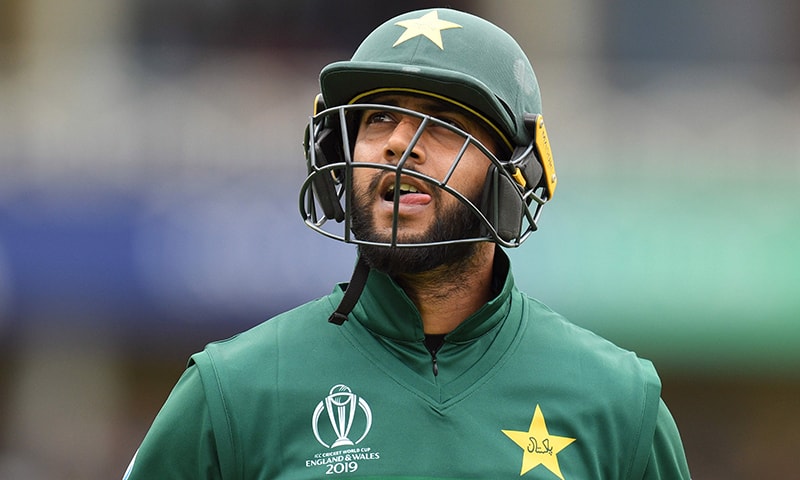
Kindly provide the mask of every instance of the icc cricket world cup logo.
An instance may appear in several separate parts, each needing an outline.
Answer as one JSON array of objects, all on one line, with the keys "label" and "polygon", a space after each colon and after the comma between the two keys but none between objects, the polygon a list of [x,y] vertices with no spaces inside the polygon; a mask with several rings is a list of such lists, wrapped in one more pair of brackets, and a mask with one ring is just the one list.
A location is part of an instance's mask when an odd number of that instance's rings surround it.
[{"label": "icc cricket world cup logo", "polygon": [[[368,435],[372,421],[372,413],[370,407],[364,399],[353,393],[348,386],[340,384],[331,388],[328,396],[317,404],[313,415],[312,426],[314,434],[319,443],[328,448],[335,448],[343,446],[351,446],[359,443]],[[323,440],[324,433],[320,432],[320,421],[325,411],[332,430],[331,437],[336,436],[331,444]],[[351,440],[351,432],[355,425],[357,429],[353,436],[360,434],[355,441]]]}]

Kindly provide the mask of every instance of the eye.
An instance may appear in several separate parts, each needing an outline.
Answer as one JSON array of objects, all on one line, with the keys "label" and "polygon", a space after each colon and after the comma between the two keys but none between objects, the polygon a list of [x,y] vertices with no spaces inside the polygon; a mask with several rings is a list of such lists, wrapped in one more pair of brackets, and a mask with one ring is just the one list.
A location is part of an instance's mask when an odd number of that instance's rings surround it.
[{"label": "eye", "polygon": [[365,124],[377,124],[390,122],[394,121],[393,117],[391,116],[389,112],[383,111],[374,111],[368,112],[365,116]]},{"label": "eye", "polygon": [[442,116],[440,115],[434,118],[443,123],[456,128],[463,131],[466,131],[465,125],[463,121],[458,118],[451,116]]}]

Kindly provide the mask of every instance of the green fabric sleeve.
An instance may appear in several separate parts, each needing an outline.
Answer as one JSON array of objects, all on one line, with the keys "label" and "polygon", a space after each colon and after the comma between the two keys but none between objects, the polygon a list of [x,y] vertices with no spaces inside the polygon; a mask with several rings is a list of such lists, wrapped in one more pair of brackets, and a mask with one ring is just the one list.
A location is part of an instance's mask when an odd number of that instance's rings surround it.
[{"label": "green fabric sleeve", "polygon": [[687,480],[691,478],[682,443],[677,426],[665,403],[660,401],[656,427],[654,435],[648,463],[644,475],[643,480]]},{"label": "green fabric sleeve", "polygon": [[217,458],[215,438],[200,374],[196,366],[190,366],[183,374],[155,419],[137,452],[125,480],[196,480],[200,479],[211,480],[222,478]]}]

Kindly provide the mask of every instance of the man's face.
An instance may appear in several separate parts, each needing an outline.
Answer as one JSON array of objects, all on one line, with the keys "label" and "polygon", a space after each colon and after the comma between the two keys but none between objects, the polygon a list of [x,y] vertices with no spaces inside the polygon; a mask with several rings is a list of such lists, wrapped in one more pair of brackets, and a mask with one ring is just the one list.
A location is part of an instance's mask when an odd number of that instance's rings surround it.
[{"label": "man's face", "polygon": [[[354,210],[353,231],[358,239],[386,243],[391,242],[394,219],[395,195],[399,195],[397,218],[397,243],[422,243],[478,237],[481,224],[477,216],[455,197],[433,184],[408,175],[402,175],[400,192],[395,191],[397,176],[396,171],[355,167],[353,171]],[[478,206],[490,161],[476,146],[469,145],[454,170],[453,165],[464,145],[465,137],[439,125],[429,124],[422,133],[403,167],[442,181],[451,173],[447,185],[464,195]],[[420,126],[421,118],[389,110],[364,110],[359,126],[353,154],[353,161],[397,165]],[[463,243],[446,246],[398,248],[359,246],[361,252],[372,266],[388,273],[417,273],[444,264],[457,263],[472,253],[475,243]],[[425,97],[392,94],[379,97],[370,102],[405,108],[441,119],[472,135],[490,149],[495,150],[493,138],[481,124],[470,115],[443,101]]]}]

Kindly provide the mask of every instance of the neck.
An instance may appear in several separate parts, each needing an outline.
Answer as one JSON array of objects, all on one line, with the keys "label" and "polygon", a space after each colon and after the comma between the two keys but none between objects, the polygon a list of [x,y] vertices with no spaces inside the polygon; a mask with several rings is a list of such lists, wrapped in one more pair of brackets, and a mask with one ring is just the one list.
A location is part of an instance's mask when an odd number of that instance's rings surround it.
[{"label": "neck", "polygon": [[452,265],[445,265],[422,273],[400,276],[396,280],[419,310],[425,334],[445,334],[450,332],[492,298],[492,287],[493,263],[495,244],[484,242],[477,245],[474,255],[462,262]]}]

